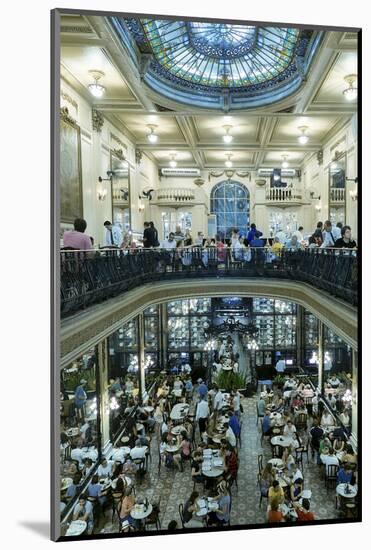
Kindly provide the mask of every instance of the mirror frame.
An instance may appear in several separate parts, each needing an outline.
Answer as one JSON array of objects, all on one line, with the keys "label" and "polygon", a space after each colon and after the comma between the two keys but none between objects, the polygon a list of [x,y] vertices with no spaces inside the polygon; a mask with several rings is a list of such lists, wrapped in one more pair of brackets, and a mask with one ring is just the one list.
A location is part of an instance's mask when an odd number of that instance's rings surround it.
[{"label": "mirror frame", "polygon": [[335,151],[334,157],[331,160],[328,166],[328,218],[326,219],[332,220],[330,215],[331,211],[331,201],[330,197],[331,193],[330,194],[331,188],[331,164],[334,162],[338,162],[344,160],[344,172],[345,176],[344,193],[344,220],[343,225],[346,225],[347,221],[346,217],[347,209],[347,155],[346,151],[340,151],[342,152]]},{"label": "mirror frame", "polygon": [[[131,198],[130,171],[131,169],[130,164],[123,153],[122,149],[110,149],[110,168],[112,171],[114,170],[113,165],[113,161],[116,160],[123,162],[123,161],[127,163],[128,171],[128,201],[129,223],[129,229],[131,232],[132,228],[131,203]],[[113,224],[114,218],[114,210],[113,187],[113,181],[114,175],[111,179],[111,218]]]}]

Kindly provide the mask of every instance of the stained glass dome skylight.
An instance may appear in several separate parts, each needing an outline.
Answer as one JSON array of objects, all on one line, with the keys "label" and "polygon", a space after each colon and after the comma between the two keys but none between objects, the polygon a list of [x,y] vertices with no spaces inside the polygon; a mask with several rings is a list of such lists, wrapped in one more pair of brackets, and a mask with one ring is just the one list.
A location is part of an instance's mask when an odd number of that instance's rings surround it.
[{"label": "stained glass dome skylight", "polygon": [[168,20],[112,18],[112,24],[127,47],[140,52],[151,56],[143,81],[154,91],[176,101],[211,108],[221,108],[225,110],[236,108],[254,107],[275,102],[289,95],[298,89],[307,71],[320,39],[320,33],[300,29],[268,26],[257,26],[234,24]]}]

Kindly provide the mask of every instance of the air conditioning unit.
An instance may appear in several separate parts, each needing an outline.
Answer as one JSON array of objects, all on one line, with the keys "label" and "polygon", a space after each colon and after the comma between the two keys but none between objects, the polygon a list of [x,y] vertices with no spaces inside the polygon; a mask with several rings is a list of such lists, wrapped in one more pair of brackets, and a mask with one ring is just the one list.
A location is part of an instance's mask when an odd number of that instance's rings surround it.
[{"label": "air conditioning unit", "polygon": [[200,176],[200,171],[199,169],[187,168],[165,168],[161,169],[161,176],[170,177],[190,177],[194,178]]},{"label": "air conditioning unit", "polygon": [[[296,170],[287,168],[288,169],[281,169],[281,176],[284,177],[295,177],[296,175]],[[268,177],[273,173],[273,169],[266,168],[262,168],[258,170],[258,175],[262,177]]]}]

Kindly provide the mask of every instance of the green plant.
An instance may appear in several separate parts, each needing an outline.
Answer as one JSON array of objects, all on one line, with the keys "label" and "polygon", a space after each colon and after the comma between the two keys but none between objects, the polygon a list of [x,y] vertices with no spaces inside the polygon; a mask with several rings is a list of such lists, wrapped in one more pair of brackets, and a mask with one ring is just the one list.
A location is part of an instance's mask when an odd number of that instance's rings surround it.
[{"label": "green plant", "polygon": [[278,374],[274,377],[273,382],[276,386],[283,386],[285,382],[285,376],[283,375]]},{"label": "green plant", "polygon": [[216,383],[218,387],[225,390],[229,392],[246,387],[246,377],[239,373],[235,373],[232,371],[225,371],[221,370],[216,379]]}]

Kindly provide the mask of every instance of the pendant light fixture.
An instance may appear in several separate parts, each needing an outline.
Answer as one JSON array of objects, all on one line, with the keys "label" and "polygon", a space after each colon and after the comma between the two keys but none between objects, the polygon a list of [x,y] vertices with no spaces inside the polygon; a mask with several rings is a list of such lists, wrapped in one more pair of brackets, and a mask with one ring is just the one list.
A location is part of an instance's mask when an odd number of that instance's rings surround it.
[{"label": "pendant light fixture", "polygon": [[224,143],[229,144],[232,142],[233,138],[233,137],[230,133],[230,131],[232,127],[231,125],[224,125],[223,127],[225,130],[225,134],[223,135],[223,139]]},{"label": "pendant light fixture", "polygon": [[175,168],[177,165],[177,161],[175,160],[176,154],[172,154],[171,156],[170,154],[170,159],[171,159],[169,163],[169,165],[171,168]]},{"label": "pendant light fixture", "polygon": [[281,166],[284,170],[285,169],[289,167],[289,164],[287,160],[288,156],[289,155],[282,155],[282,160],[283,158]]},{"label": "pendant light fixture", "polygon": [[344,80],[347,82],[348,86],[343,92],[344,97],[349,101],[353,101],[353,100],[357,99],[358,92],[357,87],[353,86],[354,82],[358,79],[356,74],[351,74],[344,77]]},{"label": "pendant light fixture", "polygon": [[150,130],[146,137],[147,137],[147,139],[151,144],[155,144],[158,140],[158,136],[155,132],[155,130],[157,127],[157,125],[147,125],[147,126],[149,129]]},{"label": "pendant light fixture", "polygon": [[89,73],[93,77],[94,81],[94,83],[89,84],[88,87],[89,90],[92,95],[97,98],[101,98],[105,94],[106,88],[100,84],[99,85],[99,80],[106,75],[105,74],[105,73],[99,70],[90,70]]},{"label": "pendant light fixture", "polygon": [[298,142],[302,145],[303,145],[307,144],[309,140],[309,136],[306,133],[308,129],[308,127],[306,126],[302,126],[297,129],[301,131],[301,135],[298,136]]},{"label": "pendant light fixture", "polygon": [[234,156],[230,153],[225,155],[227,156],[227,159],[225,162],[225,166],[228,168],[231,168],[233,164],[231,160],[231,157]]}]

